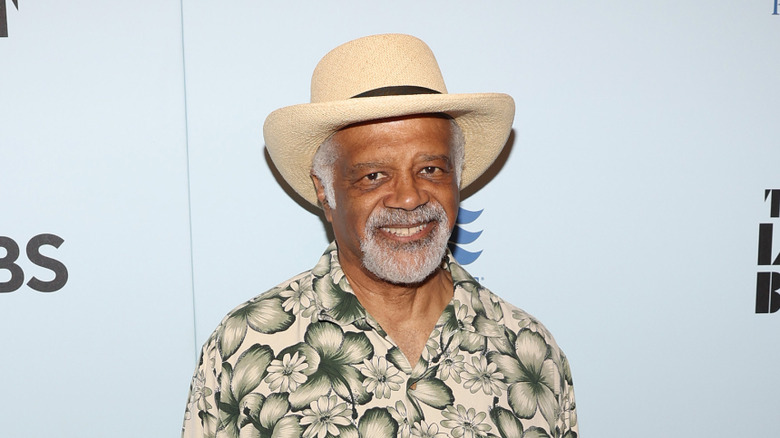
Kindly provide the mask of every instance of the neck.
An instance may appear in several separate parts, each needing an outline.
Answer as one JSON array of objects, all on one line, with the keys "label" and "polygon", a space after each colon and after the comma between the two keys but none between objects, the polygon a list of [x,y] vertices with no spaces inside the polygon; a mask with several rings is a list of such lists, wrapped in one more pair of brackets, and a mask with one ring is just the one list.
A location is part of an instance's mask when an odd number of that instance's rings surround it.
[{"label": "neck", "polygon": [[365,309],[380,325],[402,351],[412,367],[417,363],[425,345],[441,314],[453,296],[453,285],[451,276],[448,271],[438,268],[422,282],[414,284],[396,284],[380,279],[360,266],[348,263],[341,266],[356,296]]},{"label": "neck", "polygon": [[[441,305],[437,312],[437,317],[453,296],[453,284],[449,272],[439,268],[422,282],[413,284],[395,284],[377,278],[372,275],[367,275],[360,273],[350,273],[345,269],[345,273],[354,292],[360,302],[372,315],[379,314],[387,314],[399,310],[399,318],[403,319],[404,314],[409,319],[420,316],[431,311],[431,307],[437,308]],[[372,312],[372,308],[378,310]]]}]

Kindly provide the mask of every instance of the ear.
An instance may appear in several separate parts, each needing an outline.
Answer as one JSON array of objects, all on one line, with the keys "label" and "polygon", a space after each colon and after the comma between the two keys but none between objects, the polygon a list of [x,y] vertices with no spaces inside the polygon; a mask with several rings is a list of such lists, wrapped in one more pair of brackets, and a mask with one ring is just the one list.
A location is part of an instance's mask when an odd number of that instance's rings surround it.
[{"label": "ear", "polygon": [[332,212],[330,207],[326,199],[324,187],[320,181],[315,175],[311,174],[310,176],[315,187],[316,192],[319,203],[323,210],[325,216],[328,222],[332,223]]}]

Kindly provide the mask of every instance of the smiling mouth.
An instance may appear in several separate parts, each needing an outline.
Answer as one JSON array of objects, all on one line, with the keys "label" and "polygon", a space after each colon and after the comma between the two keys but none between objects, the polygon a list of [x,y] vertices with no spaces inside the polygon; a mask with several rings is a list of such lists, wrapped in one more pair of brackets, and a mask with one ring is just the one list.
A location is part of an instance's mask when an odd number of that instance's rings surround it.
[{"label": "smiling mouth", "polygon": [[387,233],[397,237],[407,237],[412,236],[424,230],[430,223],[426,223],[411,227],[381,227],[381,230]]}]

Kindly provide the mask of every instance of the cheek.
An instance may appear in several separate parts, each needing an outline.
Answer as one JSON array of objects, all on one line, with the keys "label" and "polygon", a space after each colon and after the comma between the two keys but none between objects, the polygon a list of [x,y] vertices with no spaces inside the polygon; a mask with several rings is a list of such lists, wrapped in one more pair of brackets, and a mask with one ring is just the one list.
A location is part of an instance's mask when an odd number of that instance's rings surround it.
[{"label": "cheek", "polygon": [[442,190],[438,198],[439,201],[448,213],[448,216],[457,215],[459,203],[459,192],[455,186],[449,188],[452,190]]},{"label": "cheek", "polygon": [[339,200],[342,204],[339,204],[340,208],[343,204],[344,209],[342,212],[342,217],[345,221],[349,222],[351,226],[356,227],[363,228],[366,222],[375,209],[379,208],[378,198],[375,196],[371,196],[368,194],[362,194],[362,196],[343,196],[343,199]]},{"label": "cheek", "polygon": [[337,227],[344,236],[349,235],[357,235],[362,236],[364,231],[369,212],[364,212],[353,202],[348,202],[352,200],[339,199],[338,208],[333,211],[333,223],[334,231]]},{"label": "cheek", "polygon": [[448,204],[449,205],[444,205],[445,211],[447,212],[447,216],[449,221],[449,226],[451,230],[453,229],[456,224],[459,207],[459,201],[458,196],[454,196]]}]

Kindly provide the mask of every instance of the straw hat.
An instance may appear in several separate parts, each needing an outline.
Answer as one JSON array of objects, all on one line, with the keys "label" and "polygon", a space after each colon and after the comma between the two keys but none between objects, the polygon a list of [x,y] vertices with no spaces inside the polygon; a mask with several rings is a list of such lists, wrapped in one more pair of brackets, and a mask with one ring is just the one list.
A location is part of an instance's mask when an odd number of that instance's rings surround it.
[{"label": "straw hat", "polygon": [[431,50],[424,42],[412,36],[399,34],[385,34],[365,37],[345,43],[325,55],[315,68],[311,83],[311,103],[288,106],[272,112],[265,121],[263,130],[265,142],[270,156],[281,174],[294,190],[310,203],[317,205],[317,197],[310,175],[313,157],[318,147],[337,130],[354,123],[407,115],[433,113],[445,113],[454,118],[465,136],[465,156],[460,189],[466,187],[481,175],[495,159],[505,144],[510,132],[514,115],[514,101],[509,95],[496,93],[448,94],[439,67]]}]

